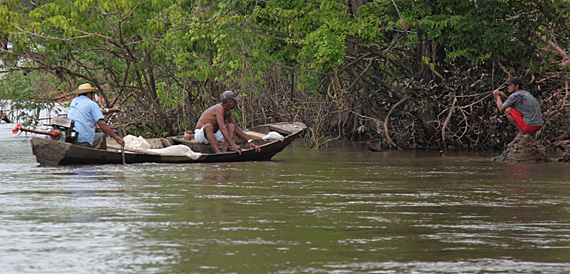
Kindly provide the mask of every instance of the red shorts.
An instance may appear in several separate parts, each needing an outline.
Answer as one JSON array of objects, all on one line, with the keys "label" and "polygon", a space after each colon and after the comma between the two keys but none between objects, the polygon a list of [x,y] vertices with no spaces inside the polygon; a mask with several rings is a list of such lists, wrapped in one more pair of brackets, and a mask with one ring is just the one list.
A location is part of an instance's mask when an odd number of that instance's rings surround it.
[{"label": "red shorts", "polygon": [[531,134],[536,132],[542,127],[540,126],[531,126],[527,125],[524,121],[523,116],[520,111],[516,110],[515,108],[511,108],[510,115],[511,113],[511,115],[524,132]]}]

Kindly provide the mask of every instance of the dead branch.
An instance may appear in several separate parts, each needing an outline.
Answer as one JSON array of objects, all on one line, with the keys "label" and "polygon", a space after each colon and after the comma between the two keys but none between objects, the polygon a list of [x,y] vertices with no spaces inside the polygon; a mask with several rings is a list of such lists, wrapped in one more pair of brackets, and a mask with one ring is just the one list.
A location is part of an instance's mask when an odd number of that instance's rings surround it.
[{"label": "dead branch", "polygon": [[388,113],[384,121],[384,130],[387,138],[391,145],[395,147],[400,150],[402,149],[391,139],[388,129],[388,124],[389,118],[391,114],[395,109],[397,107],[408,99],[410,98],[406,96],[407,97],[402,98],[400,101],[393,105],[389,112]]},{"label": "dead branch", "polygon": [[562,59],[561,64],[562,66],[566,65],[570,65],[570,57],[566,51],[558,46],[555,42],[549,39],[545,36],[540,34],[541,33],[536,32],[535,34],[544,42],[555,50]]},{"label": "dead branch", "polygon": [[455,109],[455,106],[457,102],[457,98],[455,97],[454,97],[452,105],[446,118],[446,119],[443,124],[441,133],[442,137],[442,141],[444,148],[444,149],[447,153],[448,148],[447,147],[445,135],[445,132],[448,124]]}]

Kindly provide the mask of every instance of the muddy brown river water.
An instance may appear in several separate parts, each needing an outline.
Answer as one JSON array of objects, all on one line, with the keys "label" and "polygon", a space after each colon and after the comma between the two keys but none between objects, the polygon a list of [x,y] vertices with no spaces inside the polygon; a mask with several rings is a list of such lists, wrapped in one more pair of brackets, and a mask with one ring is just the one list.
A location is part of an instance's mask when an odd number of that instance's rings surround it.
[{"label": "muddy brown river water", "polygon": [[38,167],[25,135],[15,136],[9,130],[14,126],[0,123],[0,273],[437,273],[570,273],[570,163],[519,164],[490,162],[490,158],[498,154],[422,152],[406,151],[372,152],[357,144],[336,144],[325,150],[311,150],[299,139],[269,162],[170,165],[154,164],[53,167]]}]

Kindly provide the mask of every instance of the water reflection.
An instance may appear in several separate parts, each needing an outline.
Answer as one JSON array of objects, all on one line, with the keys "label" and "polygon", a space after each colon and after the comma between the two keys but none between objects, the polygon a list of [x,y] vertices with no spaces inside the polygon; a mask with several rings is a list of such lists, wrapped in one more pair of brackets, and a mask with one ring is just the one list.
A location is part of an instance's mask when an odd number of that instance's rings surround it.
[{"label": "water reflection", "polygon": [[98,220],[99,214],[94,210],[88,206],[88,200],[98,191],[90,189],[88,184],[92,184],[96,182],[97,178],[93,172],[88,170],[83,170],[79,169],[71,174],[70,187],[70,197],[69,206],[73,208],[68,209],[71,213],[68,222],[71,223],[83,223],[94,222]]},{"label": "water reflection", "polygon": [[234,175],[228,174],[213,174],[201,173],[197,173],[193,178],[194,181],[229,181],[238,178]]}]

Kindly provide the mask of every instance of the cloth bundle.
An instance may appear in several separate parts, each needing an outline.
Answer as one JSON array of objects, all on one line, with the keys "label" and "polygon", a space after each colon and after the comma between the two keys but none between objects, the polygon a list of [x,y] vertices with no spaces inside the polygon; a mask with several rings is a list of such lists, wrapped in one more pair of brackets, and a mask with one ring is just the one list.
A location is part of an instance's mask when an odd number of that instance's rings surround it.
[{"label": "cloth bundle", "polygon": [[271,141],[276,140],[283,141],[285,137],[278,133],[279,132],[272,131],[263,137],[261,138],[265,141]]},{"label": "cloth bundle", "polygon": [[143,150],[150,152],[154,154],[159,154],[165,156],[185,156],[194,160],[197,160],[201,155],[201,153],[193,152],[188,146],[182,145],[175,145],[163,148],[155,149],[151,149],[151,145],[141,136],[137,137],[132,135],[128,135],[123,138],[125,142],[125,147],[131,149]]}]

